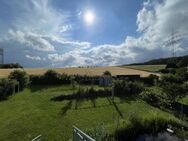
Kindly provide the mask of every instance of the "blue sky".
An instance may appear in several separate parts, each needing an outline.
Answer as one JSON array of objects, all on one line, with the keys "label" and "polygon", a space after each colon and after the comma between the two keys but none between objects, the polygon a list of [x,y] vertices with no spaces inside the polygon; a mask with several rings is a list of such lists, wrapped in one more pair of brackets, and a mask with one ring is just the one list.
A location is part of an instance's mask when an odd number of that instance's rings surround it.
[{"label": "blue sky", "polygon": [[[97,0],[91,1],[93,0],[70,1],[66,3],[66,2],[61,0],[53,1],[53,5],[59,9],[65,9],[69,11],[70,9],[72,16],[71,21],[75,23],[71,23],[73,24],[77,24],[75,25],[76,27],[70,32],[72,40],[88,41],[95,45],[106,44],[119,44],[123,42],[125,37],[128,35],[132,35],[133,36],[137,35],[136,28],[136,17],[139,10],[141,9],[143,1],[141,0],[136,1],[130,0]],[[86,27],[84,22],[83,19],[78,16],[78,12],[83,12],[91,9],[96,15],[96,23],[91,27]]]},{"label": "blue sky", "polygon": [[[188,53],[187,41],[188,29],[188,1],[186,0],[101,0],[22,0],[24,1],[14,0],[9,1],[5,0],[0,0],[0,47],[4,49],[5,53],[5,63],[19,63],[26,67],[61,67],[84,66],[99,66],[116,65],[140,62],[155,58],[171,56],[171,48],[165,44],[170,37],[172,31],[175,31],[178,38],[181,38],[181,42],[179,42],[175,45],[176,55],[184,55]],[[87,23],[90,19],[86,19],[87,13],[91,13],[92,19],[91,23]]]}]

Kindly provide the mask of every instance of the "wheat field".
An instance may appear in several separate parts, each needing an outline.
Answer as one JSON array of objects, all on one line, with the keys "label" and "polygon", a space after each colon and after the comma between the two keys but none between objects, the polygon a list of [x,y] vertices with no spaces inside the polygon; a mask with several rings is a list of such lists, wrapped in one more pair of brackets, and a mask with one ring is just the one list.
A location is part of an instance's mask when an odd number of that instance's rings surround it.
[{"label": "wheat field", "polygon": [[[30,75],[40,75],[44,74],[47,70],[51,69],[56,71],[60,73],[64,73],[70,75],[74,74],[85,75],[93,76],[98,75],[102,75],[104,71],[108,70],[109,71],[110,71],[113,76],[120,75],[128,75],[139,74],[142,76],[140,77],[145,77],[151,74],[153,74],[160,75],[156,73],[152,73],[145,71],[132,69],[130,68],[112,67],[104,67],[86,68],[79,68],[73,67],[71,68],[38,68],[27,68],[21,69],[19,70],[24,70]],[[17,69],[0,69],[0,77],[6,77],[13,71]]]}]

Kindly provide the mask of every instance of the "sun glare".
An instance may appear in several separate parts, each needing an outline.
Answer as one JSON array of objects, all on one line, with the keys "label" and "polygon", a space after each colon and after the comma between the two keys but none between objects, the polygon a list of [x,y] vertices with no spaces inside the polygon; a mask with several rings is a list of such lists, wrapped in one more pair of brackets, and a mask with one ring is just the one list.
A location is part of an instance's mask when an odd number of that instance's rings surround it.
[{"label": "sun glare", "polygon": [[84,19],[86,23],[90,25],[94,23],[95,17],[94,13],[90,11],[87,11],[84,15]]}]

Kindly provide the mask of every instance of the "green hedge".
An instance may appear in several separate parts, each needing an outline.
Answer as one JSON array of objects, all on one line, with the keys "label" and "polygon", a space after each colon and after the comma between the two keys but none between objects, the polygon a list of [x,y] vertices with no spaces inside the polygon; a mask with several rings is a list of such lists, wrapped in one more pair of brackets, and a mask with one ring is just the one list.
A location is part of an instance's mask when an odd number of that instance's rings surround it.
[{"label": "green hedge", "polygon": [[2,78],[4,79],[0,79],[0,100],[4,100],[8,98],[8,96],[12,95],[13,93],[14,95],[14,91],[15,93],[17,88],[16,87],[18,83],[16,80],[6,79],[8,78]]},{"label": "green hedge", "polygon": [[116,96],[130,96],[135,95],[140,93],[144,88],[143,84],[139,82],[134,82],[123,80],[117,80],[116,82],[115,80],[114,87],[114,91]]},{"label": "green hedge", "polygon": [[48,70],[44,75],[36,76],[38,75],[31,75],[30,77],[31,85],[54,85],[67,84],[71,84],[71,76],[65,75],[67,74],[63,74],[57,73],[58,72],[52,70]]}]

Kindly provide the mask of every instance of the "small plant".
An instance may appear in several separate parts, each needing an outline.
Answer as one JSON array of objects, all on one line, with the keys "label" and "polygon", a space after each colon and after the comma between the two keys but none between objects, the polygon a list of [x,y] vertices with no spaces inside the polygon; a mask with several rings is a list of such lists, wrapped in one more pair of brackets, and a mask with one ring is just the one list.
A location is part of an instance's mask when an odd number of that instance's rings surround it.
[{"label": "small plant", "polygon": [[112,140],[110,136],[108,135],[106,131],[103,122],[102,124],[98,124],[93,130],[88,132],[89,135],[97,141],[109,141],[109,139]]}]

